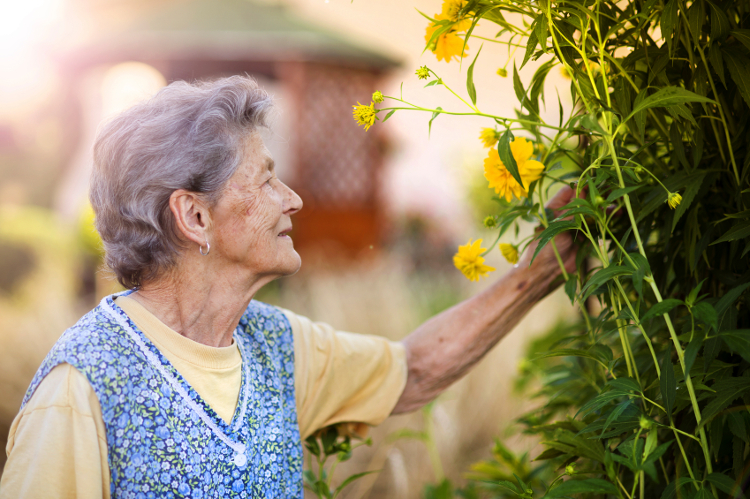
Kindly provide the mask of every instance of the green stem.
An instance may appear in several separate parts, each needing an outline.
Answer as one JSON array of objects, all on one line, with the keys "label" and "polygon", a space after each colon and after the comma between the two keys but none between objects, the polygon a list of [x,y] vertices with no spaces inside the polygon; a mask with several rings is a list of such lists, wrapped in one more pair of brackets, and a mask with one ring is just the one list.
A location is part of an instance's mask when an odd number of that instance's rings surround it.
[{"label": "green stem", "polygon": [[[676,350],[680,364],[685,375],[685,381],[698,426],[700,426],[701,421],[701,415],[697,400],[690,376],[685,367],[683,351],[668,313],[663,316]],[[640,252],[642,256],[646,257],[644,247],[640,237],[632,208],[628,194],[624,194],[624,199],[633,232]],[[701,439],[701,447],[703,451],[708,473],[712,473],[712,466],[708,449],[708,444],[704,428],[700,427],[699,434]],[[625,187],[616,152],[611,137],[607,137],[607,141],[611,154],[621,188]],[[658,302],[661,303],[663,299],[651,275],[651,279],[646,279],[650,286]]]},{"label": "green stem", "polygon": [[440,109],[422,108],[424,107],[417,106],[399,98],[391,96],[384,96],[384,97],[410,105],[411,107],[389,107],[377,109],[378,111],[401,110],[420,111],[459,116],[480,116],[494,119],[505,122],[516,123],[535,126],[539,126],[560,131],[566,131],[566,129],[541,122],[538,121],[508,118],[480,112],[451,112]]}]

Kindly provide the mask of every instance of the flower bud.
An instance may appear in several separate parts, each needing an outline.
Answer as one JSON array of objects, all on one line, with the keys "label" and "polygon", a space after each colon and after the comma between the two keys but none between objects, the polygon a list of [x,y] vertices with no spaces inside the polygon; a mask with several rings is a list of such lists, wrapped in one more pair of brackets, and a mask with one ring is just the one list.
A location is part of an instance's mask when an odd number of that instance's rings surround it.
[{"label": "flower bud", "polygon": [[502,254],[509,263],[514,264],[518,263],[519,257],[518,248],[512,244],[504,243],[499,244],[499,248]]},{"label": "flower bud", "polygon": [[379,91],[375,91],[372,95],[372,101],[376,102],[374,103],[379,103],[383,102],[384,98],[383,94]]},{"label": "flower bud", "polygon": [[497,221],[495,217],[493,216],[487,216],[484,220],[483,222],[484,226],[488,228],[492,228],[496,226],[497,225]]},{"label": "flower bud", "polygon": [[594,198],[594,202],[597,206],[605,203],[605,201],[603,197],[599,195],[598,195]]},{"label": "flower bud", "polygon": [[644,415],[641,415],[639,422],[641,428],[645,430],[652,428],[654,422]]},{"label": "flower bud", "polygon": [[506,69],[504,68],[500,68],[497,70],[497,74],[501,77],[503,78],[507,77],[508,73]]},{"label": "flower bud", "polygon": [[425,66],[422,66],[416,70],[416,74],[420,80],[429,78],[430,74],[430,70]]},{"label": "flower bud", "polygon": [[671,209],[675,209],[681,202],[682,200],[682,196],[678,193],[672,193],[670,192],[668,196],[668,203]]},{"label": "flower bud", "polygon": [[573,462],[565,467],[565,473],[570,476],[574,474],[575,472],[575,465]]}]

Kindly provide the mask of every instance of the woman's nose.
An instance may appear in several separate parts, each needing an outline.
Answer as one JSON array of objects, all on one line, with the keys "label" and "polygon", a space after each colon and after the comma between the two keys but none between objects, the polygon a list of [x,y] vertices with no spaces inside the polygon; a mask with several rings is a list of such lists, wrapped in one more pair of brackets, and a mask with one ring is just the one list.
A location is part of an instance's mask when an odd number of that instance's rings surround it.
[{"label": "woman's nose", "polygon": [[302,209],[303,203],[301,197],[292,189],[285,184],[283,184],[285,188],[288,192],[286,194],[286,208],[284,211],[285,214],[290,215],[296,213]]}]

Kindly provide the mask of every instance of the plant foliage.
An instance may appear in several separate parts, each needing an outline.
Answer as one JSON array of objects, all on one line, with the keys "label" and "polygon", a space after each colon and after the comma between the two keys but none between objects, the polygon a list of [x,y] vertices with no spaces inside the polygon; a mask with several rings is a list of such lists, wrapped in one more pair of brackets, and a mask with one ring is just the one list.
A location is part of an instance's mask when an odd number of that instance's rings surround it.
[{"label": "plant foliage", "polygon": [[[537,237],[540,247],[554,244],[554,236],[570,230],[581,243],[576,274],[566,275],[565,292],[581,309],[582,327],[562,336],[532,362],[544,364],[541,408],[523,417],[527,432],[541,437],[545,450],[535,459],[559,474],[510,480],[501,461],[481,479],[489,496],[530,497],[597,496],[704,499],[742,496],[748,480],[750,443],[750,259],[750,4],[745,0],[520,0],[445,0],[442,14],[430,19],[428,50],[448,50],[439,37],[463,35],[462,57],[477,23],[498,25],[497,37],[482,41],[507,44],[510,57],[517,46],[521,67],[535,60],[539,67],[526,85],[513,65],[513,85],[519,104],[514,117],[496,116],[478,107],[483,89],[474,86],[473,70],[490,60],[468,53],[467,101],[447,86],[433,71],[418,73],[420,78],[432,78],[430,92],[447,89],[469,110],[427,109],[397,97],[387,97],[397,104],[376,111],[417,110],[431,113],[430,124],[439,114],[484,116],[495,129],[497,154],[518,189],[512,202],[498,197],[498,212],[488,217],[501,239],[520,218],[538,220],[545,228]],[[544,92],[546,78],[556,66],[569,77],[572,108],[566,113],[558,100],[560,122],[546,123],[540,107],[555,102]],[[515,135],[535,141],[534,158],[544,164],[543,174],[524,186],[518,152],[512,149]],[[570,182],[579,195],[556,220],[543,207],[551,187]]]}]

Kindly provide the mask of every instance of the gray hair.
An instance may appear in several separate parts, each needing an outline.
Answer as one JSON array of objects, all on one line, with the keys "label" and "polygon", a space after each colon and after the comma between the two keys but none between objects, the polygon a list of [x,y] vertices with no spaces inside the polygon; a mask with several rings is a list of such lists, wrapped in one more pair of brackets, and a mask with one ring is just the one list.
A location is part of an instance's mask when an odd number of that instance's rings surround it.
[{"label": "gray hair", "polygon": [[169,198],[176,189],[183,189],[204,194],[210,207],[218,200],[226,183],[240,164],[245,137],[258,127],[267,127],[267,116],[273,102],[271,97],[251,77],[234,76],[214,81],[191,84],[181,81],[170,84],[150,99],[119,114],[102,126],[97,136],[94,147],[94,166],[91,178],[90,200],[96,216],[96,227],[104,243],[106,264],[114,271],[118,281],[127,288],[135,288],[173,266],[182,246],[169,205]]}]

